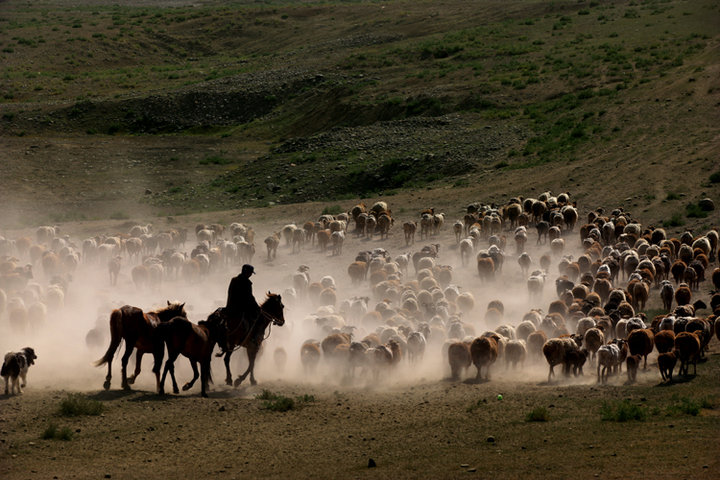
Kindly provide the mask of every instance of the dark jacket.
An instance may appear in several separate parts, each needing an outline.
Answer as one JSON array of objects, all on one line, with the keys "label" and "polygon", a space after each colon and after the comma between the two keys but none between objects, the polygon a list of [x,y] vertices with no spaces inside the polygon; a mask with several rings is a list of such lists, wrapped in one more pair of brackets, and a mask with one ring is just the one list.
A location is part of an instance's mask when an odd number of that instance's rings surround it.
[{"label": "dark jacket", "polygon": [[253,315],[256,316],[259,311],[259,307],[252,293],[252,283],[248,277],[241,274],[232,279],[229,285],[228,294],[225,310],[226,314],[233,316],[238,316],[242,314],[249,316]]}]

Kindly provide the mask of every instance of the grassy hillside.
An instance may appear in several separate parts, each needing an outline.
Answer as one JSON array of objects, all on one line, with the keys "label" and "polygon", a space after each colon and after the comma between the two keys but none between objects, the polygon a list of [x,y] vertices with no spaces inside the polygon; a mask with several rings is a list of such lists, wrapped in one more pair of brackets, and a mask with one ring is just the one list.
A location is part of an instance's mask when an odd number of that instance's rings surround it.
[{"label": "grassy hillside", "polygon": [[[8,165],[0,200],[17,208],[1,213],[4,222],[55,221],[113,216],[173,214],[315,200],[326,201],[399,193],[428,187],[440,201],[453,186],[452,200],[531,194],[532,187],[563,189],[597,203],[629,201],[629,206],[643,208],[653,221],[686,223],[685,205],[714,192],[710,175],[720,168],[718,133],[720,6],[710,1],[580,2],[509,1],[285,2],[134,2],[120,6],[98,0],[69,4],[60,0],[0,3],[0,128]],[[624,184],[600,193],[595,191],[599,178]]]}]

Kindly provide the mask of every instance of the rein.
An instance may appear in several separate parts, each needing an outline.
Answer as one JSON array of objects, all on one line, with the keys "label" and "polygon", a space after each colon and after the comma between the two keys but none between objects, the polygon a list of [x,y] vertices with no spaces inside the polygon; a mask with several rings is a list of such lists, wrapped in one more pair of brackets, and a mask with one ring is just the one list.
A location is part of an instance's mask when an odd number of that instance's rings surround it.
[{"label": "rein", "polygon": [[[265,319],[269,320],[268,325],[264,328],[269,329],[267,333],[263,338],[262,342],[269,338],[273,324],[279,324],[280,320],[276,317],[264,311],[261,306],[260,310],[260,314],[265,317]],[[238,344],[231,349],[230,352],[233,352],[243,347],[249,338],[255,326],[257,321],[251,325],[246,336],[243,341]],[[226,335],[229,337],[236,333],[243,325],[242,320],[234,330]]]}]

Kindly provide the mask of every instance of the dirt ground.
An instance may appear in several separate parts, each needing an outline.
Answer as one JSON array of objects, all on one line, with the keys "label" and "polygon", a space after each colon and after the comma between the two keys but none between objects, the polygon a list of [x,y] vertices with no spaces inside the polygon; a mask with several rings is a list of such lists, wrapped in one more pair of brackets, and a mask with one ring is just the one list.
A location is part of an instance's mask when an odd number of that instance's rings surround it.
[{"label": "dirt ground", "polygon": [[[38,363],[31,368],[23,396],[0,396],[0,477],[6,479],[82,478],[466,478],[565,478],[572,477],[648,478],[650,468],[653,478],[716,478],[720,467],[715,446],[720,438],[720,384],[720,345],[714,338],[707,361],[698,365],[697,375],[662,387],[653,355],[636,385],[625,385],[625,374],[611,378],[609,385],[597,387],[594,368],[586,364],[584,377],[548,382],[545,360],[528,361],[522,370],[507,370],[503,362],[494,365],[489,383],[451,382],[438,346],[429,349],[421,365],[403,364],[376,382],[366,377],[352,383],[324,366],[317,375],[307,376],[299,365],[299,348],[304,339],[320,337],[313,325],[314,306],[285,296],[287,325],[272,329],[257,369],[258,386],[225,387],[221,361],[213,360],[214,383],[208,400],[199,397],[199,385],[179,395],[156,396],[149,357],[133,391],[119,390],[119,355],[113,363],[113,385],[108,392],[101,388],[106,369],[91,366],[107,347],[107,317],[111,307],[127,303],[147,309],[177,298],[188,303],[190,320],[199,321],[224,300],[227,284],[237,267],[222,267],[198,283],[169,279],[155,291],[137,290],[129,274],[132,263],[125,259],[117,287],[110,287],[104,265],[80,266],[61,312],[50,312],[43,327],[17,335],[1,321],[0,347],[5,351],[31,344],[38,352]],[[396,255],[431,242],[441,244],[440,263],[453,266],[453,283],[474,294],[476,306],[466,319],[479,332],[486,330],[483,317],[488,301],[499,298],[506,306],[506,323],[515,323],[532,306],[511,245],[503,273],[493,286],[480,284],[473,266],[461,266],[451,228],[454,212],[440,235],[406,247],[398,223],[389,239],[365,240],[349,235],[342,255],[334,257],[310,247],[295,255],[283,244],[276,260],[267,261],[259,248],[255,258],[255,294],[260,299],[263,291],[283,292],[292,284],[291,275],[301,263],[309,266],[313,282],[331,274],[337,283],[338,301],[358,295],[369,295],[371,308],[377,302],[368,286],[353,287],[345,270],[358,251],[381,247]],[[318,216],[308,204],[268,220],[268,210],[256,211],[241,220],[249,219],[261,238],[289,222]],[[105,405],[101,416],[62,417],[57,408],[69,392],[81,392]],[[601,404],[626,399],[650,413],[645,421],[615,422],[601,420]],[[111,223],[82,222],[63,227],[78,241],[93,232],[111,232],[130,228],[120,221]],[[268,410],[256,396],[266,391],[299,400],[287,413]],[[50,423],[74,432],[70,441],[41,439]],[[697,416],[679,413],[670,408],[685,400],[705,403]],[[548,422],[527,422],[526,417],[535,407],[547,408]],[[96,326],[104,337],[100,345],[89,345],[84,336]],[[536,260],[549,247],[536,245],[533,231],[527,248]],[[181,383],[190,378],[186,359],[178,359],[177,376]],[[556,295],[549,279],[540,306],[545,308]],[[577,254],[578,234],[567,234],[567,253]],[[280,367],[270,353],[282,347],[289,359]],[[245,365],[241,352],[232,359],[233,375],[237,375]],[[653,289],[649,308],[659,308],[659,294]],[[399,222],[411,218],[411,203],[399,217]],[[191,226],[202,217],[187,217],[179,225]],[[698,295],[708,300],[710,286],[703,285]],[[47,282],[38,269],[37,283]],[[361,324],[356,336],[366,334]],[[548,276],[555,279],[556,264]],[[466,377],[475,377],[473,366]]]}]

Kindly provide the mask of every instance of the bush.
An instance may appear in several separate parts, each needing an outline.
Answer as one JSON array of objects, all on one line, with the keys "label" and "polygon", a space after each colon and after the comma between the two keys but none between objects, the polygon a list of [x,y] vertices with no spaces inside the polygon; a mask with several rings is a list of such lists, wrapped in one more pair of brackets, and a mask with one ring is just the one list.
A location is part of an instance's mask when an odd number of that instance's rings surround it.
[{"label": "bush", "polygon": [[328,206],[323,209],[322,211],[322,215],[337,215],[346,211],[339,205],[331,205],[333,206]]},{"label": "bush", "polygon": [[526,422],[544,422],[549,420],[549,413],[546,407],[536,407],[530,412],[526,416]]},{"label": "bush", "polygon": [[711,174],[709,178],[711,183],[720,183],[720,171],[718,171]]},{"label": "bush", "polygon": [[625,422],[631,420],[644,421],[647,416],[647,408],[639,405],[632,404],[628,398],[622,401],[608,402],[603,402],[600,412],[603,421],[608,421]]},{"label": "bush", "polygon": [[687,217],[692,218],[706,218],[708,213],[701,208],[699,204],[694,203],[690,203],[686,205],[686,213]]},{"label": "bush", "polygon": [[677,213],[672,216],[670,220],[663,221],[662,224],[664,228],[672,227],[676,227],[684,225],[685,222],[682,219],[681,214]]},{"label": "bush", "polygon": [[315,400],[314,396],[305,394],[294,399],[281,395],[275,394],[267,390],[263,390],[261,394],[256,395],[256,399],[263,400],[261,407],[262,409],[279,412],[283,412],[294,409],[306,403],[314,402]]},{"label": "bush", "polygon": [[51,439],[68,441],[72,439],[73,433],[68,427],[63,427],[59,430],[57,425],[53,423],[50,423],[43,433],[41,437],[43,439]]},{"label": "bush", "polygon": [[99,401],[90,399],[80,393],[67,394],[67,397],[61,401],[59,408],[59,415],[64,416],[97,415],[102,413],[104,409],[104,405]]}]

